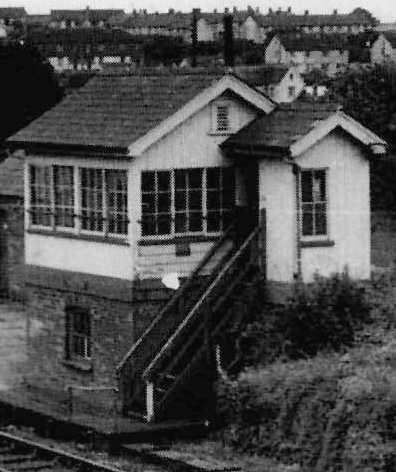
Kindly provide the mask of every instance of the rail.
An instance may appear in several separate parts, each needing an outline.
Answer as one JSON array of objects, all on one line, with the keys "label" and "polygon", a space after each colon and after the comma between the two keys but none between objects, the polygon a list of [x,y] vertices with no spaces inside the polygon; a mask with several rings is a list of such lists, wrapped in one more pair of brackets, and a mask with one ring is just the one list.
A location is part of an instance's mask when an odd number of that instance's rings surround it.
[{"label": "rail", "polygon": [[183,320],[177,328],[153,359],[143,373],[143,378],[147,379],[154,374],[161,364],[162,360],[166,357],[166,353],[170,351],[175,342],[182,334],[185,329],[193,322],[194,318],[198,315],[201,308],[208,305],[208,301],[213,291],[226,276],[234,265],[251,245],[256,238],[259,232],[259,228],[256,228],[248,237],[235,254],[231,257],[208,287],[188,314]]},{"label": "rail", "polygon": [[[155,318],[137,341],[126,354],[118,365],[117,370],[121,395],[126,410],[135,402],[138,406],[137,410],[145,410],[145,382],[143,382],[142,375],[144,370],[158,351],[182,321],[186,313],[188,313],[196,301],[224,264],[224,260],[229,259],[234,251],[233,244],[229,244],[235,227],[233,223],[225,232],[219,240],[215,243],[195,269],[179,289]],[[215,267],[211,269],[211,274],[201,278],[204,270],[210,263],[214,263]]]}]

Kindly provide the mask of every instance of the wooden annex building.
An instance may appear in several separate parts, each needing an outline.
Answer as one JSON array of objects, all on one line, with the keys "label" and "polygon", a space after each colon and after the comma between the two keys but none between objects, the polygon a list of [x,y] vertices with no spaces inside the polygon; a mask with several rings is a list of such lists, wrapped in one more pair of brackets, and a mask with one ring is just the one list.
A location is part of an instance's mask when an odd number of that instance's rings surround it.
[{"label": "wooden annex building", "polygon": [[[347,269],[353,278],[366,279],[370,277],[370,230],[369,159],[384,154],[387,143],[330,103],[298,101],[280,105],[233,73],[213,74],[198,70],[180,73],[167,71],[96,77],[6,141],[14,157],[24,160],[25,256],[27,306],[30,314],[29,373],[24,382],[41,393],[43,399],[58,398],[70,386],[95,386],[100,394],[81,396],[80,409],[106,412],[109,400],[106,392],[117,388],[118,411],[149,421],[205,414],[200,407],[208,400],[216,370],[214,347],[218,343],[217,362],[221,356],[221,331],[233,306],[232,293],[242,293],[246,283],[264,274],[270,295],[278,301],[296,279],[309,283],[316,273],[327,275]],[[175,291],[166,287],[164,281],[172,279]]]}]

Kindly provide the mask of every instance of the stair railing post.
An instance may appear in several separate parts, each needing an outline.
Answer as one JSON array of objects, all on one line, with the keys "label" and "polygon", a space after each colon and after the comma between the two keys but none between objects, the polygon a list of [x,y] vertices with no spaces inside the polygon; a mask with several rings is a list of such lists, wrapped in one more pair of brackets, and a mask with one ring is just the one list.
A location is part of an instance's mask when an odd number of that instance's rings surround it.
[{"label": "stair railing post", "polygon": [[155,408],[154,387],[154,383],[152,380],[148,380],[147,382],[146,380],[146,418],[147,422],[153,422],[155,419]]},{"label": "stair railing post", "polygon": [[260,271],[266,278],[266,268],[267,260],[266,251],[267,221],[266,209],[264,208],[260,210],[259,234],[258,241],[259,259],[258,257]]}]

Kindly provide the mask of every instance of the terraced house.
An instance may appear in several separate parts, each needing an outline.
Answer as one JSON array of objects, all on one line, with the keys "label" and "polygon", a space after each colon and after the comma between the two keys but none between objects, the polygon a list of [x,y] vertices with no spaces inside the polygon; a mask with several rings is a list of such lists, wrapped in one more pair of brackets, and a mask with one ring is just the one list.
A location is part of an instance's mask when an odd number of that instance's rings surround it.
[{"label": "terraced house", "polygon": [[281,64],[289,66],[295,66],[300,73],[310,72],[316,68],[331,76],[345,69],[349,63],[349,53],[348,38],[346,35],[332,34],[317,34],[317,35],[301,33],[276,34],[270,41],[266,47],[265,52],[265,62],[268,64]]},{"label": "terraced house", "polygon": [[[204,415],[202,405],[207,405],[216,371],[213,350],[218,343],[217,362],[221,360],[221,331],[246,284],[263,274],[271,297],[289,288],[296,278],[308,282],[318,273],[327,275],[347,269],[353,278],[364,279],[370,277],[370,233],[369,158],[376,158],[386,150],[384,141],[329,103],[296,102],[277,106],[270,98],[232,73],[216,75],[195,71],[187,73],[165,72],[147,75],[97,76],[7,141],[16,156],[25,158],[25,256],[29,313],[34,329],[29,343],[31,370],[25,382],[53,400],[70,384],[101,388],[119,386],[119,399],[123,412],[147,420]],[[84,404],[93,407],[97,415],[101,403],[96,395],[89,395]]]}]

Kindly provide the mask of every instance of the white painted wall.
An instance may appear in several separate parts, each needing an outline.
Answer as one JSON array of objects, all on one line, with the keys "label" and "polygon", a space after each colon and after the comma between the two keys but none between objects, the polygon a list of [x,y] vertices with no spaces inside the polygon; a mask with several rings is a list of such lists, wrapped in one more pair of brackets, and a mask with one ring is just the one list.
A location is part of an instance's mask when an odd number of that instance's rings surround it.
[{"label": "white painted wall", "polygon": [[[111,244],[107,242],[100,242],[56,236],[51,236],[50,232],[44,235],[25,232],[25,260],[27,264],[69,271],[73,271],[132,280],[134,273],[133,251],[130,246],[133,241],[130,229],[128,238],[124,238],[129,245]],[[28,156],[25,169],[25,206],[28,210],[29,193],[27,168],[29,164],[47,164],[72,165],[84,167],[93,167],[111,169],[130,169],[130,163],[119,160],[109,159],[93,159],[72,157]],[[131,188],[129,171],[128,178],[128,187]],[[129,219],[131,219],[131,209],[129,208]],[[26,217],[26,228],[29,221]],[[128,201],[133,201],[130,195]]]},{"label": "white painted wall", "polygon": [[[39,266],[132,280],[137,275],[142,278],[158,278],[167,272],[176,272],[183,276],[188,275],[210,248],[213,242],[191,243],[191,256],[179,257],[175,256],[175,244],[143,246],[138,245],[141,235],[140,221],[141,217],[141,200],[140,189],[141,172],[145,170],[221,166],[231,165],[219,149],[219,144],[229,136],[212,134],[212,111],[216,101],[201,110],[168,135],[152,146],[140,157],[130,161],[107,159],[83,159],[75,157],[40,156],[28,157],[27,164],[41,164],[50,163],[55,164],[98,167],[108,169],[115,168],[128,170],[129,232],[127,239],[129,246],[55,236],[26,233],[25,239],[26,247],[26,263]],[[221,101],[227,100],[231,107],[231,120],[235,132],[256,117],[256,111],[237,99],[222,97]],[[29,201],[29,190],[27,184],[25,190],[27,196],[26,205]]]},{"label": "white painted wall", "polygon": [[[297,67],[291,67],[282,79],[280,83],[275,86],[273,95],[271,97],[275,102],[280,103],[288,103],[294,101],[301,94],[305,87],[305,83]],[[289,95],[289,87],[294,87],[295,95]]]},{"label": "white painted wall", "polygon": [[[212,133],[212,108],[216,105],[217,99],[190,118],[170,134],[153,145],[141,156],[134,161],[131,170],[131,189],[137,189],[133,197],[136,203],[133,207],[131,221],[133,222],[132,233],[137,240],[141,239],[141,228],[138,222],[141,218],[141,202],[140,198],[141,172],[145,170],[163,170],[175,168],[210,167],[231,165],[233,163],[226,159],[219,148],[219,144],[227,139],[228,135],[217,135]],[[133,245],[136,249],[135,259],[137,272],[140,278],[146,278],[159,277],[167,271],[186,275],[190,273],[213,244],[213,242],[207,242],[191,244],[191,255],[187,257],[179,257],[175,255],[175,244],[169,244],[161,246],[138,246],[136,240]],[[256,112],[237,99],[232,99],[231,118],[235,131],[241,128],[256,117]],[[169,235],[164,237],[169,240]]]},{"label": "white painted wall", "polygon": [[391,44],[382,33],[372,45],[370,52],[371,60],[372,63],[381,63],[389,61],[396,61],[396,49],[393,49]]},{"label": "white painted wall", "polygon": [[[315,145],[296,160],[297,164],[303,168],[328,168],[328,211],[329,239],[335,242],[335,246],[315,248],[311,247],[302,248],[301,257],[302,275],[304,281],[311,281],[316,272],[325,276],[347,269],[352,277],[360,279],[370,278],[370,213],[369,190],[369,165],[361,150],[348,138],[340,134],[331,134]],[[270,281],[293,282],[293,275],[297,272],[296,213],[295,178],[290,165],[280,160],[276,161],[263,159],[260,163],[260,208],[267,208],[267,274]]]}]

